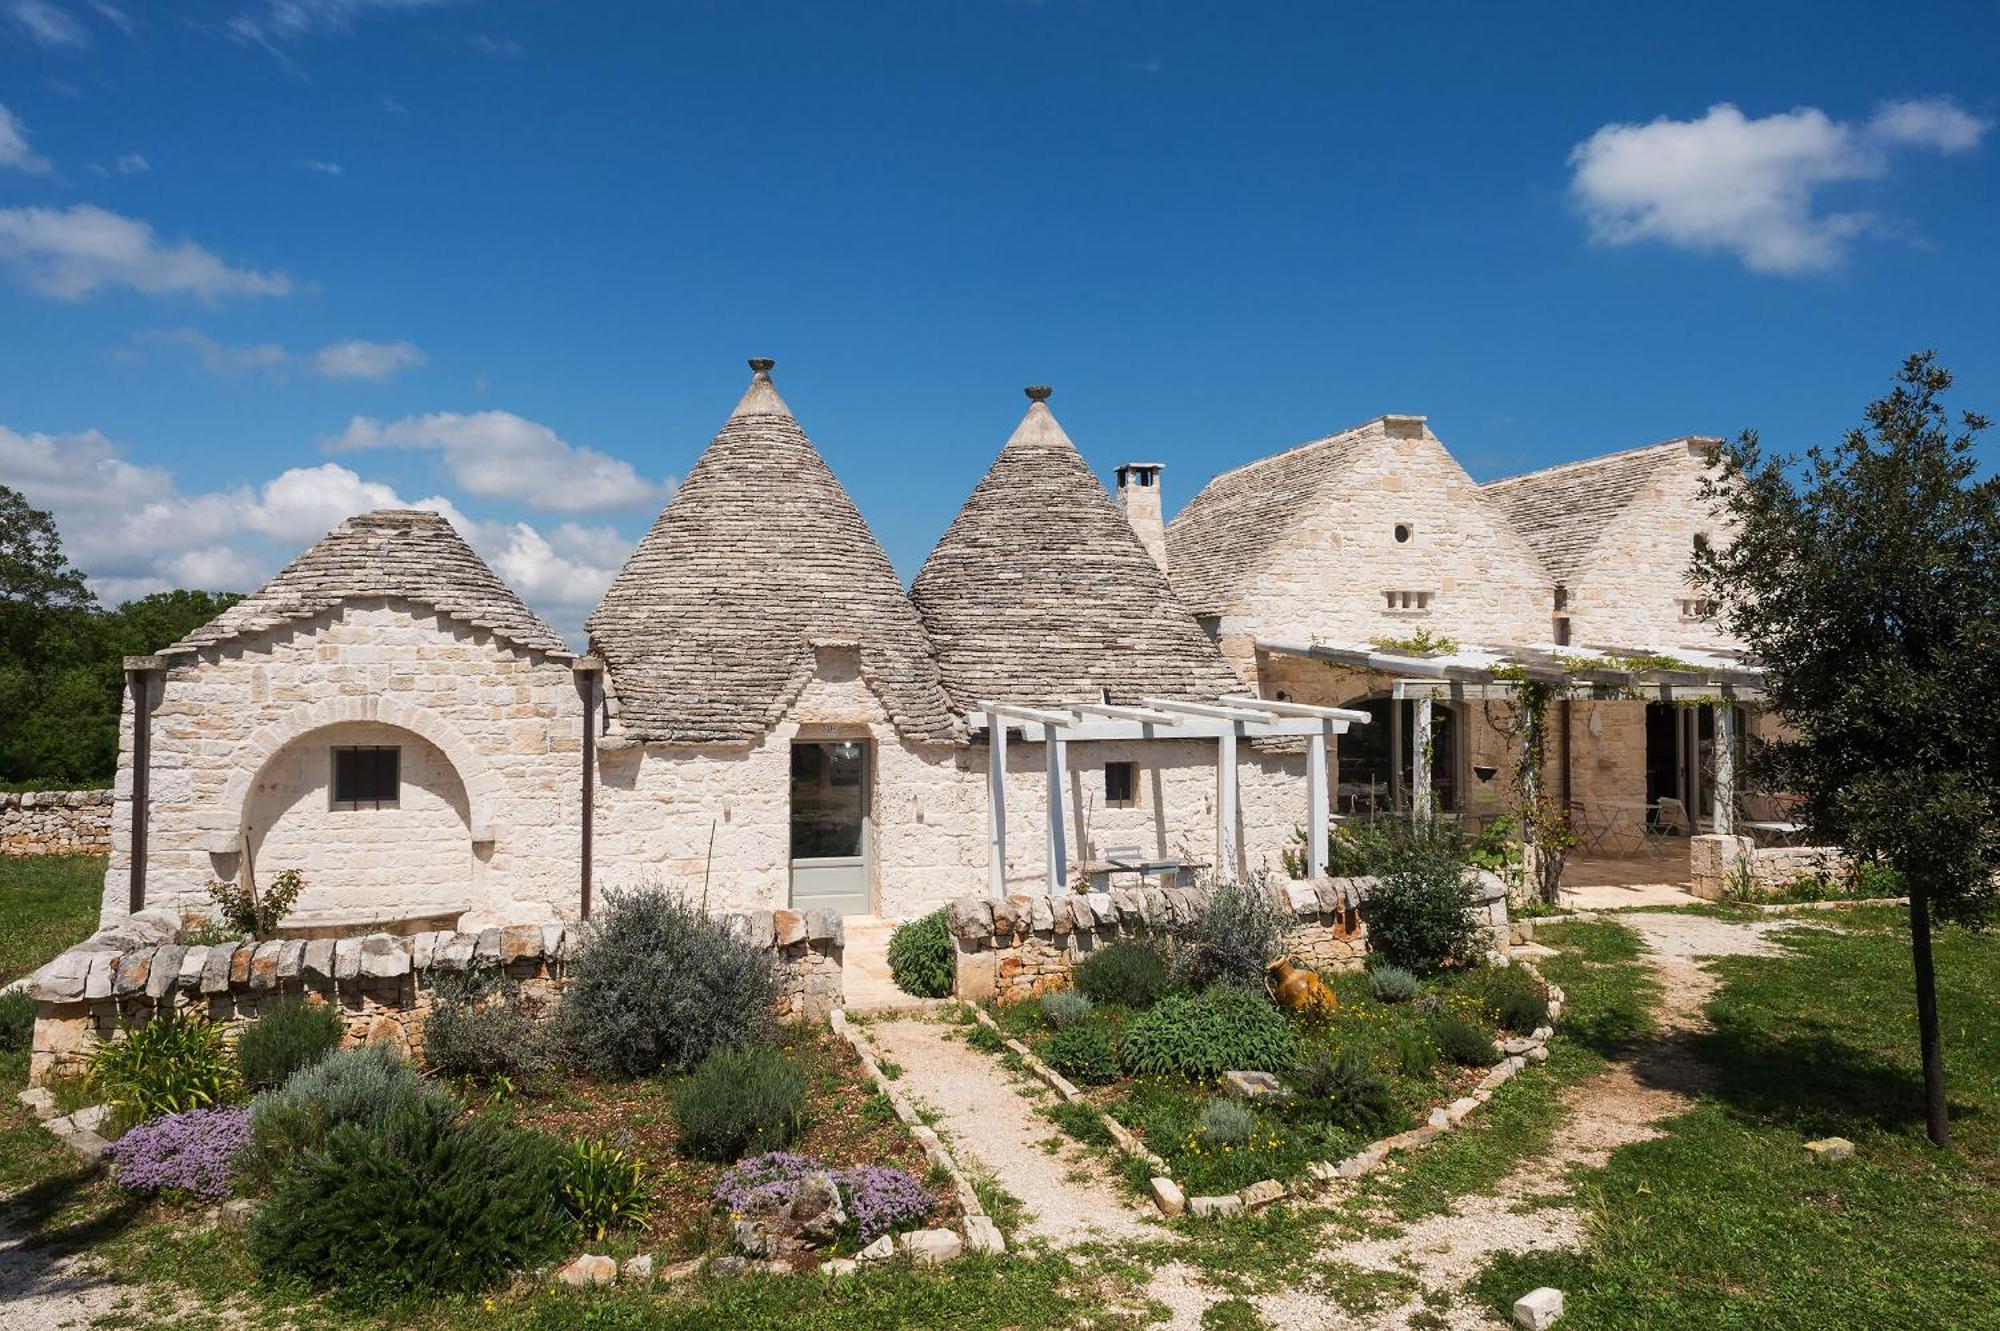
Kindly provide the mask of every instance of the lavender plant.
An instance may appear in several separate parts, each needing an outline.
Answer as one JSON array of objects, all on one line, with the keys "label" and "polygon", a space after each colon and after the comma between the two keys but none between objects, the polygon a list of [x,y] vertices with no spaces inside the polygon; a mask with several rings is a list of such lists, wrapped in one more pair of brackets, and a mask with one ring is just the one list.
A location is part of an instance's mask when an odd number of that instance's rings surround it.
[{"label": "lavender plant", "polygon": [[829,1172],[839,1190],[859,1241],[866,1243],[883,1234],[915,1225],[928,1215],[936,1203],[915,1177],[896,1167],[872,1165],[829,1170],[822,1162],[799,1153],[771,1152],[748,1158],[724,1173],[713,1194],[720,1207],[735,1214],[746,1209],[754,1197],[775,1191],[783,1196],[808,1175]]},{"label": "lavender plant", "polygon": [[177,1191],[212,1200],[226,1196],[231,1190],[238,1156],[250,1143],[249,1109],[241,1107],[176,1112],[138,1126],[123,1135],[110,1149],[115,1181],[123,1188],[144,1192]]}]

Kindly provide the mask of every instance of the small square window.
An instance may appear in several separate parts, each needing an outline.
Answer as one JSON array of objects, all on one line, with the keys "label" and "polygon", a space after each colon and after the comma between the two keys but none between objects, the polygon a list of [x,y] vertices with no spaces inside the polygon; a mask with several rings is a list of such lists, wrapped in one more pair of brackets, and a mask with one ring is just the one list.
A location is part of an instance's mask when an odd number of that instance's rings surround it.
[{"label": "small square window", "polygon": [[400,779],[400,748],[393,746],[370,746],[366,747],[337,747],[332,750],[332,803],[335,808],[348,809],[394,807],[399,803]]},{"label": "small square window", "polygon": [[1137,763],[1128,761],[1106,763],[1104,769],[1105,799],[1108,806],[1117,807],[1134,807],[1137,801]]}]

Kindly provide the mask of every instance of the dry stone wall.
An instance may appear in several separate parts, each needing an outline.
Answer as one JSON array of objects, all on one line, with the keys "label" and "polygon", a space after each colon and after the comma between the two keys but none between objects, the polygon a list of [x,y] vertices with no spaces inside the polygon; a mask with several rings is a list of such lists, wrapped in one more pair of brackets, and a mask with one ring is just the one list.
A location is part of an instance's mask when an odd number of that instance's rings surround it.
[{"label": "dry stone wall", "polygon": [[[514,924],[467,932],[438,931],[203,945],[182,943],[182,920],[170,910],[148,910],[119,920],[48,963],[29,980],[29,992],[38,1002],[29,1080],[39,1086],[76,1070],[94,1043],[113,1037],[122,1022],[148,1021],[172,1011],[197,1013],[233,1032],[274,1001],[299,998],[334,1005],[344,1019],[346,1045],[385,1041],[407,1056],[422,1058],[424,1023],[440,976],[475,970],[506,976],[547,1007],[568,981],[570,965],[593,934],[590,923]],[[766,911],[724,916],[729,930],[775,956],[781,991],[779,1014],[789,1018],[818,1020],[841,1004],[841,918],[824,912]]]},{"label": "dry stone wall", "polygon": [[0,855],[12,857],[107,853],[110,847],[110,828],[113,800],[111,790],[0,793]]},{"label": "dry stone wall", "polygon": [[1749,837],[1704,834],[1690,839],[1690,884],[1693,895],[1706,900],[1721,900],[1745,886],[1759,893],[1779,892],[1800,877],[1813,877],[1838,882],[1845,879],[1851,863],[1838,849],[1812,846],[1757,847]]},{"label": "dry stone wall", "polygon": [[[947,919],[956,942],[956,995],[967,1002],[1020,1000],[1071,985],[1074,966],[1095,949],[1125,938],[1171,937],[1198,917],[1208,902],[1207,890],[1147,887],[1060,896],[1012,896],[996,901],[979,895],[952,901]],[[1261,886],[1293,921],[1285,936],[1285,948],[1317,969],[1343,969],[1361,966],[1366,953],[1366,901],[1377,880],[1370,878],[1327,878],[1314,881],[1268,880]],[[1491,948],[1504,954],[1510,945],[1505,886],[1496,876],[1479,874],[1481,909]]]}]

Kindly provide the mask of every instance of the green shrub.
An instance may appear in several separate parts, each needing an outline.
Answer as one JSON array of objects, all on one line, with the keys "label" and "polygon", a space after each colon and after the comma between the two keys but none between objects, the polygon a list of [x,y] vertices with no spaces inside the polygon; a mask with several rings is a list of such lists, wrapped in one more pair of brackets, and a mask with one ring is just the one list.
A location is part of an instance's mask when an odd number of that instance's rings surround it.
[{"label": "green shrub", "polygon": [[598,1140],[577,1141],[559,1158],[560,1190],[565,1208],[578,1223],[588,1239],[602,1241],[612,1229],[644,1225],[650,1214],[649,1183],[646,1171],[637,1157]]},{"label": "green shrub", "polygon": [[1546,1023],[1549,1015],[1549,1003],[1545,985],[1521,967],[1489,969],[1481,978],[1480,996],[1494,1013],[1501,1028],[1515,1035],[1526,1036]]},{"label": "green shrub", "polygon": [[967,1046],[982,1053],[995,1054],[1001,1052],[1005,1047],[1005,1039],[999,1032],[983,1024],[977,1024],[966,1031]]},{"label": "green shrub", "polygon": [[1447,1011],[1432,1023],[1432,1034],[1440,1051],[1450,1062],[1469,1067],[1485,1067],[1497,1061],[1498,1053],[1490,1035],[1460,1013]]},{"label": "green shrub", "polygon": [[38,1003],[26,990],[13,990],[0,995],[0,1052],[21,1052],[31,1048]]},{"label": "green shrub", "polygon": [[900,926],[891,935],[887,956],[893,980],[905,992],[915,996],[932,998],[949,996],[954,990],[956,945],[950,931],[947,911],[941,908],[917,920]]},{"label": "green shrub", "polygon": [[637,1077],[661,1070],[687,1071],[718,1050],[749,1048],[769,1037],[779,989],[770,952],[730,933],[724,923],[677,894],[650,889],[610,895],[590,940],[571,966],[571,979],[555,1018],[554,1036],[572,1063],[601,1073]]},{"label": "green shrub", "polygon": [[1087,1019],[1093,1010],[1093,1004],[1089,997],[1073,990],[1064,990],[1043,995],[1039,1003],[1039,1010],[1045,1022],[1054,1029],[1061,1030],[1075,1025]]},{"label": "green shrub", "polygon": [[447,1078],[462,1078],[481,1083],[520,1082],[545,1070],[551,1063],[548,1035],[536,1005],[529,1001],[517,984],[496,980],[488,971],[440,976],[435,986],[433,1003],[423,1025],[424,1060],[432,1072]]},{"label": "green shrub", "polygon": [[1050,1040],[1046,1049],[1047,1062],[1056,1070],[1074,1081],[1095,1085],[1108,1083],[1118,1078],[1119,1062],[1108,1033],[1098,1025],[1072,1025],[1058,1031]]},{"label": "green shrub", "polygon": [[446,1093],[425,1083],[413,1067],[380,1043],[337,1052],[293,1074],[281,1088],[259,1095],[251,1104],[252,1158],[256,1171],[269,1178],[323,1148],[332,1130],[347,1124],[373,1125],[414,1102],[427,1102],[449,1111],[457,1107]]},{"label": "green shrub", "polygon": [[1380,1076],[1356,1050],[1345,1050],[1336,1055],[1322,1055],[1304,1066],[1293,1081],[1301,1111],[1363,1134],[1378,1134],[1394,1127],[1401,1117],[1401,1109],[1387,1080]]},{"label": "green shrub", "polygon": [[283,1084],[295,1073],[322,1060],[337,1048],[344,1029],[337,1011],[329,1004],[287,999],[265,1007],[258,1017],[244,1029],[238,1041],[237,1058],[244,1085],[252,1090],[264,1090]]},{"label": "green shrub", "polygon": [[1126,1025],[1119,1048],[1125,1069],[1136,1076],[1178,1076],[1194,1081],[1212,1081],[1228,1070],[1286,1071],[1297,1061],[1297,1037],[1287,1020],[1260,992],[1229,986],[1217,986],[1197,995],[1170,995]]},{"label": "green shrub", "polygon": [[1424,840],[1412,838],[1402,849],[1367,897],[1363,907],[1370,948],[1386,962],[1421,975],[1433,973],[1449,961],[1464,963],[1479,956],[1484,946],[1476,889],[1454,851],[1440,839]]},{"label": "green shrub", "polygon": [[1266,964],[1282,950],[1284,933],[1292,922],[1291,914],[1277,905],[1269,889],[1261,882],[1244,883],[1228,882],[1210,888],[1203,909],[1179,934],[1173,963],[1181,981],[1197,991],[1219,983],[1253,987],[1263,984]]},{"label": "green shrub", "polygon": [[1249,1141],[1256,1124],[1255,1114],[1243,1102],[1223,1097],[1209,1099],[1202,1107],[1199,1117],[1199,1129],[1203,1145],[1209,1148],[1238,1147]]},{"label": "green shrub", "polygon": [[221,917],[219,923],[228,933],[255,938],[266,938],[276,931],[307,884],[303,875],[297,868],[284,869],[275,875],[270,885],[258,893],[252,885],[211,881],[207,890]]},{"label": "green shrub", "polygon": [[1438,1059],[1438,1050],[1428,1034],[1421,1030],[1404,1028],[1397,1031],[1394,1040],[1397,1067],[1404,1077],[1414,1080],[1426,1078],[1435,1070]]},{"label": "green shrub", "polygon": [[1169,965],[1162,949],[1151,941],[1126,939],[1114,942],[1091,951],[1074,969],[1073,980],[1077,990],[1097,1003],[1118,1004],[1134,1008],[1150,1007],[1167,991],[1170,985]]},{"label": "green shrub", "polygon": [[1107,1147],[1112,1146],[1115,1140],[1098,1110],[1089,1104],[1075,1101],[1059,1101],[1048,1107],[1046,1112],[1068,1135],[1084,1144]]},{"label": "green shrub", "polygon": [[680,1151],[693,1158],[729,1163],[749,1153],[784,1150],[802,1134],[807,1121],[807,1075],[798,1064],[774,1048],[758,1047],[741,1050],[720,1050],[707,1057],[679,1089],[674,1102]]},{"label": "green shrub", "polygon": [[449,1104],[409,1102],[375,1123],[349,1122],[331,1130],[323,1149],[282,1175],[248,1231],[248,1251],[264,1276],[335,1291],[348,1301],[368,1307],[416,1295],[465,1294],[493,1287],[560,1251],[573,1231],[560,1203],[558,1149],[546,1136],[503,1128],[483,1118],[458,1123]]},{"label": "green shrub", "polygon": [[1421,982],[1414,973],[1401,967],[1384,963],[1371,967],[1370,976],[1372,990],[1376,999],[1384,1003],[1400,1003],[1415,997],[1421,988]]},{"label": "green shrub", "polygon": [[127,1122],[137,1122],[164,1114],[218,1106],[230,1099],[238,1088],[235,1066],[220,1029],[203,1019],[172,1011],[149,1022],[123,1024],[119,1038],[98,1044],[86,1058],[86,1082]]}]

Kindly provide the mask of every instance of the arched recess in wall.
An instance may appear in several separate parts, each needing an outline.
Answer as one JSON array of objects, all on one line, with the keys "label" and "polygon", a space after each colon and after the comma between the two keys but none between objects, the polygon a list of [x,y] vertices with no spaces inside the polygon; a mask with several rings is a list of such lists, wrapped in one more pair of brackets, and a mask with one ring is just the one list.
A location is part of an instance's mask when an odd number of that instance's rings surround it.
[{"label": "arched recess in wall", "polygon": [[[1369,713],[1370,723],[1352,726],[1338,738],[1338,770],[1334,811],[1341,814],[1387,813],[1408,807],[1415,704],[1408,700],[1399,702],[1386,693],[1374,693],[1338,704]],[[1462,786],[1462,726],[1457,706],[1450,702],[1433,701],[1431,781],[1434,808],[1447,812],[1459,809]]]},{"label": "arched recess in wall", "polygon": [[[267,757],[248,786],[241,806],[238,844],[249,849],[248,865],[260,889],[268,888],[281,870],[299,869],[307,885],[287,921],[291,925],[389,923],[457,915],[474,905],[475,852],[470,797],[458,768],[441,748],[416,732],[380,721],[339,721],[298,735]],[[239,856],[237,875],[246,870]]]}]

